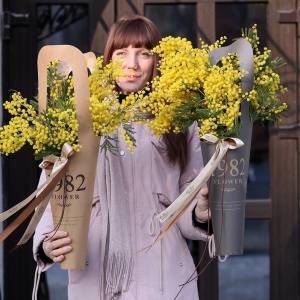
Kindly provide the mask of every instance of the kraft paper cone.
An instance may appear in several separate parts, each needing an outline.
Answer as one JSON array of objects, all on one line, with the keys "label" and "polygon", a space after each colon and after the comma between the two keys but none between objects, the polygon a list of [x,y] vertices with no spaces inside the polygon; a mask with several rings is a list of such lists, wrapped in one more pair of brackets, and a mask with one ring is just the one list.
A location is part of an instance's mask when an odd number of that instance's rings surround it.
[{"label": "kraft paper cone", "polygon": [[[214,237],[215,251],[215,255],[220,256],[238,255],[243,254],[244,243],[245,204],[251,141],[253,124],[249,118],[249,102],[242,100],[241,109],[242,114],[241,119],[242,127],[238,138],[243,141],[244,146],[234,150],[229,149],[207,183],[209,188],[209,198]],[[240,68],[249,72],[242,79],[242,93],[251,91],[253,83],[254,73],[253,51],[249,42],[244,39],[240,39],[226,47],[222,47],[211,51],[210,55],[214,64],[218,63],[222,57],[230,53],[237,53],[240,61]],[[201,144],[204,163],[206,164],[215,152],[215,145],[202,144]]]},{"label": "kraft paper cone", "polygon": [[62,209],[64,209],[63,217],[59,230],[64,230],[68,232],[72,240],[72,246],[73,250],[65,256],[65,260],[61,264],[61,269],[83,269],[85,265],[86,248],[90,219],[96,170],[96,166],[100,141],[100,137],[94,135],[90,110],[88,77],[87,66],[92,65],[91,61],[95,61],[95,56],[90,53],[85,55],[76,48],[68,45],[60,45],[58,46],[46,46],[41,49],[38,56],[39,112],[46,108],[47,88],[47,64],[54,60],[59,60],[69,64],[70,68],[65,66],[62,69],[68,72],[72,69],[74,80],[74,86],[77,118],[79,125],[79,143],[82,147],[79,152],[75,153],[70,159],[69,165],[65,175],[56,188],[50,201],[53,215],[54,226],[60,223],[60,219],[62,215]]}]

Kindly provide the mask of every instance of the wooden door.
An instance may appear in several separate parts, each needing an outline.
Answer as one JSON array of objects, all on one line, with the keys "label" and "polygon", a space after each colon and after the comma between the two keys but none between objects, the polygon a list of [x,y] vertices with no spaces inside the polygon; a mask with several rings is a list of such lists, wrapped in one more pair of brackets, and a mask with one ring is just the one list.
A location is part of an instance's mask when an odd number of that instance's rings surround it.
[{"label": "wooden door", "polygon": [[271,299],[299,299],[299,258],[300,254],[299,243],[299,135],[299,57],[299,37],[300,33],[299,29],[299,8],[300,2],[287,0],[283,1],[276,0],[269,3],[270,15],[269,13],[270,23],[269,29],[270,35],[270,42],[275,55],[279,55],[284,57],[288,64],[281,72],[284,82],[288,85],[289,91],[285,98],[289,106],[288,117],[284,119],[280,126],[271,131],[270,145],[271,179],[272,216],[271,239]]}]

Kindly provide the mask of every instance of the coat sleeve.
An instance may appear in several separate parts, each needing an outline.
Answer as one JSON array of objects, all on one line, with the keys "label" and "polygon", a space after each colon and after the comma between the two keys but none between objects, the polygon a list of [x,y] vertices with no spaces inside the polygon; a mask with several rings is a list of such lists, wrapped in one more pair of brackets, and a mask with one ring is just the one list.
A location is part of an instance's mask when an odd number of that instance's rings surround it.
[{"label": "coat sleeve", "polygon": [[[189,128],[188,141],[188,163],[186,168],[180,177],[180,192],[181,194],[196,177],[200,172],[203,168],[203,162],[200,141],[197,128],[197,123],[196,122]],[[195,199],[178,221],[177,224],[179,227],[183,236],[186,238],[194,240],[207,240],[208,236],[208,233],[202,229],[193,225],[192,216],[192,211],[196,204],[199,197],[196,195]]]},{"label": "coat sleeve", "polygon": [[[55,264],[53,263],[46,263],[42,261],[39,254],[39,250],[42,243],[46,237],[46,234],[52,231],[54,227],[53,224],[52,215],[51,210],[50,203],[49,203],[40,221],[37,226],[33,239],[33,253],[34,259],[37,263],[38,267],[41,272],[45,271],[53,265]],[[39,185],[41,185],[46,179],[46,177],[45,172],[42,172],[40,179]]]}]

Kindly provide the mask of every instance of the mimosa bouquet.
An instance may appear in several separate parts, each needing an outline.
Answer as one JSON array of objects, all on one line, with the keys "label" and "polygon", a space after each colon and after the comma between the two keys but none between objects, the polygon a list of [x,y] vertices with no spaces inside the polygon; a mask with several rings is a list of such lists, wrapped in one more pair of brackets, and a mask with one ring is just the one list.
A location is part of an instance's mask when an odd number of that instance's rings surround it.
[{"label": "mimosa bouquet", "polygon": [[162,237],[171,227],[190,204],[201,187],[207,182],[210,191],[209,196],[214,234],[210,239],[210,253],[212,257],[216,255],[223,256],[242,254],[243,248],[245,201],[246,195],[250,148],[253,122],[258,120],[279,123],[281,115],[287,110],[287,105],[280,100],[279,94],[286,92],[286,88],[281,85],[279,74],[275,71],[286,63],[280,58],[272,59],[271,50],[265,48],[260,52],[256,24],[250,29],[242,30],[242,37],[236,40],[229,46],[223,47],[227,37],[222,38],[211,45],[203,43],[201,48],[194,48],[190,42],[184,38],[165,37],[153,50],[160,58],[158,67],[161,73],[152,83],[152,90],[148,95],[140,108],[143,112],[150,112],[155,116],[145,124],[153,130],[155,135],[160,136],[172,130],[176,132],[185,132],[193,122],[198,122],[199,136],[202,142],[202,151],[205,168],[183,193],[167,208],[158,217],[162,224]]},{"label": "mimosa bouquet", "polygon": [[72,269],[84,267],[85,248],[94,188],[95,175],[98,156],[98,152],[103,150],[114,152],[117,146],[116,132],[119,127],[123,128],[122,137],[128,142],[130,150],[134,148],[135,142],[130,121],[135,120],[142,120],[135,109],[140,100],[134,101],[129,98],[119,103],[116,90],[117,78],[123,74],[119,61],[112,62],[103,67],[102,63],[103,57],[96,58],[92,53],[83,54],[73,46],[47,46],[41,49],[38,59],[39,93],[35,99],[28,102],[19,92],[13,92],[11,101],[6,101],[4,105],[12,117],[8,124],[0,128],[0,153],[7,155],[18,151],[27,143],[31,145],[36,159],[44,159],[40,165],[47,175],[46,181],[34,192],[29,197],[0,215],[0,220],[4,220],[27,205],[20,218],[15,219],[0,235],[1,242],[35,209],[35,213],[17,246],[25,244],[33,233],[50,199],[54,225],[54,232],[60,228],[69,232],[72,237],[74,251],[64,260],[62,268]]},{"label": "mimosa bouquet", "polygon": [[[5,102],[3,105],[12,117],[7,125],[0,127],[0,153],[7,155],[17,152],[27,143],[31,145],[34,151],[35,157],[38,160],[49,155],[59,156],[62,148],[65,143],[70,144],[75,152],[80,151],[81,146],[78,142],[78,128],[79,126],[76,115],[74,89],[74,82],[72,74],[68,75],[59,73],[59,59],[48,63],[47,74],[47,85],[49,93],[47,100],[47,108],[38,113],[38,96],[29,101],[16,91],[12,95],[11,100]],[[137,104],[128,98],[120,104],[118,100],[118,93],[115,88],[118,76],[121,76],[120,63],[116,62],[108,64],[104,68],[102,65],[103,57],[98,57],[95,62],[95,69],[89,77],[90,99],[90,109],[92,117],[93,127],[95,135],[104,137],[100,148],[111,151],[115,151],[115,146],[109,134],[115,132],[122,125],[124,132],[123,136],[128,143],[130,148],[133,149],[135,142],[132,130],[129,121],[141,118],[134,109]]]},{"label": "mimosa bouquet", "polygon": [[155,134],[160,136],[172,129],[176,132],[185,132],[194,121],[198,122],[200,136],[209,133],[221,138],[232,137],[237,137],[241,129],[241,104],[244,99],[250,103],[249,117],[252,122],[259,120],[263,121],[267,120],[276,123],[280,122],[280,114],[286,111],[287,105],[280,100],[279,93],[284,93],[287,89],[281,85],[279,74],[275,71],[286,63],[280,58],[272,59],[271,50],[264,48],[262,53],[259,49],[259,39],[256,24],[250,29],[242,30],[242,37],[251,44],[253,51],[254,69],[253,88],[249,91],[242,94],[242,79],[247,73],[240,64],[238,54],[233,52],[223,57],[217,64],[213,64],[210,54],[213,50],[221,47],[227,41],[225,36],[210,46],[202,42],[201,48],[194,48],[190,42],[184,38],[165,37],[152,51],[160,56],[159,66],[160,74],[152,83],[152,91],[147,98],[148,102],[144,101],[141,110],[151,112],[156,117],[148,122]]}]

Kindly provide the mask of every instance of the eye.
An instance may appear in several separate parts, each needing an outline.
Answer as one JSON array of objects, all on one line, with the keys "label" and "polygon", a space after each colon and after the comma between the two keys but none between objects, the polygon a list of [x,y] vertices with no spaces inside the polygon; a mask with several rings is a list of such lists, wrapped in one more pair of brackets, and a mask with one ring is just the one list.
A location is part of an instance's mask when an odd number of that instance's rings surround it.
[{"label": "eye", "polygon": [[121,51],[116,51],[115,54],[115,56],[121,59],[126,57],[126,53],[124,51],[120,50]]},{"label": "eye", "polygon": [[140,56],[146,58],[150,57],[151,55],[150,51],[146,50],[148,51],[143,51],[139,53]]}]

